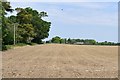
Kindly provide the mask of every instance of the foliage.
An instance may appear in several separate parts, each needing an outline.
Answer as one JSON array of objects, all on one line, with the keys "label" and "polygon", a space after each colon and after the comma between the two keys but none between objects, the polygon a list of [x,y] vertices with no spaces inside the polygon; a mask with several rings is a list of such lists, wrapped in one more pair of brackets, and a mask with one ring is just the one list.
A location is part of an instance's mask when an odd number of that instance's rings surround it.
[{"label": "foliage", "polygon": [[[4,16],[8,13],[6,12],[12,12],[13,10],[13,8],[12,10],[9,2],[1,2],[0,0],[0,4],[2,4],[1,7],[2,8],[1,11],[1,18],[2,22],[1,20],[2,24],[0,27],[0,29],[2,29],[2,45],[3,43],[2,47],[3,45],[3,49],[6,49],[5,44],[6,44],[10,43],[11,45],[11,40],[12,38],[11,33],[12,35],[11,31],[12,33],[11,27],[11,23],[8,19],[8,18]],[[9,31],[9,29],[10,29],[10,30]],[[0,31],[1,31],[1,30],[0,30]]]},{"label": "foliage", "polygon": [[[15,10],[17,13],[17,15],[12,15],[8,17],[6,16],[8,12],[13,12],[13,9],[11,7],[10,2],[1,2],[0,0],[0,23],[3,23],[1,24],[0,25],[0,33],[3,35],[0,35],[0,42],[2,42],[2,48],[3,50],[12,47],[8,45],[13,45],[14,43],[14,30],[15,28],[15,33],[17,45],[23,43],[21,44],[26,44],[33,45],[37,43],[41,44],[43,39],[47,38],[49,35],[50,28],[51,24],[51,22],[48,22],[42,19],[45,17],[49,17],[48,16],[47,12],[41,11],[43,12],[38,12],[38,11],[33,9],[29,7],[25,8],[16,8]],[[95,40],[91,39],[70,39],[72,38],[66,39],[60,38],[59,36],[55,36],[57,37],[53,37],[50,41],[45,42],[48,43],[59,43],[63,44],[61,43],[68,44],[77,44],[78,42],[81,43],[81,42],[85,45],[119,45],[120,43],[118,44],[111,42],[106,42],[108,41],[102,42],[96,42]]]},{"label": "foliage", "polygon": [[99,42],[98,45],[120,45],[118,44],[113,42],[109,42],[105,41],[103,42]]},{"label": "foliage", "polygon": [[55,37],[53,37],[51,41],[53,43],[60,43],[61,42],[61,38],[57,36]]},{"label": "foliage", "polygon": [[66,41],[70,44],[71,44],[71,40],[70,38]]},{"label": "foliage", "polygon": [[66,43],[66,39],[61,39],[60,41],[61,45],[63,42],[65,44]]},{"label": "foliage", "polygon": [[33,9],[29,7],[24,9],[22,8],[18,8],[14,9],[18,12],[17,15],[17,20],[20,24],[24,25],[22,24],[26,25],[24,24],[30,24],[33,26],[30,26],[26,29],[29,29],[33,27],[35,29],[33,30],[34,29],[28,31],[35,31],[31,34],[33,34],[31,37],[32,40],[30,41],[37,43],[41,43],[42,41],[42,39],[44,39],[48,37],[49,35],[48,31],[49,33],[49,29],[51,25],[51,23],[46,21],[42,20],[42,17],[47,17],[48,16],[46,12],[40,12],[40,14],[37,10],[33,10]]},{"label": "foliage", "polygon": [[29,43],[27,44],[33,46],[37,44],[38,43]]},{"label": "foliage", "polygon": [[84,43],[89,45],[93,45],[96,44],[96,41],[91,39],[88,39],[84,40]]},{"label": "foliage", "polygon": [[13,45],[14,43],[14,30],[15,28],[15,33],[16,41],[18,44],[21,43],[32,45],[34,45],[34,43],[42,43],[42,39],[44,39],[48,37],[49,35],[49,31],[51,24],[51,22],[44,21],[42,18],[44,17],[48,17],[47,13],[43,11],[41,12],[36,11],[38,10],[33,10],[33,9],[29,7],[25,8],[16,8],[15,10],[17,13],[16,17],[15,15],[12,15],[8,17],[4,16],[7,15],[7,12],[11,12],[14,10],[12,9],[11,8],[10,2],[2,2],[4,3],[0,2],[2,3],[1,7],[2,5],[2,10],[0,11],[2,16],[1,18],[2,20],[2,26],[0,26],[0,27],[2,30],[2,39],[3,49],[7,49],[6,45]]},{"label": "foliage", "polygon": [[31,43],[31,41],[35,35],[34,30],[34,28],[32,24],[22,24],[18,26],[18,31],[17,32],[18,36],[17,34],[17,40],[20,40],[17,42],[30,43]]},{"label": "foliage", "polygon": [[48,43],[58,43],[62,44],[62,43],[66,44],[70,44],[83,45],[120,45],[120,43],[108,42],[107,41],[101,42],[97,42],[96,40],[90,39],[75,39],[67,38],[69,39],[64,38],[66,39],[61,38],[58,36],[54,37],[50,40],[45,42]]},{"label": "foliage", "polygon": [[15,45],[13,46],[24,46],[29,44],[22,43],[18,43]]}]

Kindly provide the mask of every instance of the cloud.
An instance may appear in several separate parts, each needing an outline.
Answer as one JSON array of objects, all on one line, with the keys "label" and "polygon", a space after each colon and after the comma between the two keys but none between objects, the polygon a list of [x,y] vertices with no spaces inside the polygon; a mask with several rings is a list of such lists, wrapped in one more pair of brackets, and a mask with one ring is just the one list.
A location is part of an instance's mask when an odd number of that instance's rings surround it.
[{"label": "cloud", "polygon": [[[91,4],[92,5],[87,5],[88,3],[86,4],[87,6],[87,10],[86,7],[84,4],[86,3],[83,3],[83,5],[81,5],[83,9],[83,10],[78,9],[80,10],[78,10],[73,7],[74,8],[66,11],[63,10],[63,12],[60,8],[50,7],[51,8],[47,9],[48,15],[49,13],[49,18],[47,18],[45,19],[50,21],[52,20],[54,22],[60,22],[65,24],[78,25],[82,24],[83,25],[94,25],[99,26],[97,25],[102,26],[108,26],[117,27],[118,21],[117,23],[118,18],[117,17],[118,13],[117,11],[117,7],[114,7],[115,10],[116,8],[116,12],[111,12],[108,10],[108,12],[106,11],[105,10],[110,8],[109,6],[110,6],[109,4],[105,4],[103,5],[102,3],[102,5],[98,3],[93,3],[93,5]],[[98,10],[101,9],[105,9],[103,8],[107,8],[104,10]],[[105,5],[106,7],[103,6]],[[80,7],[79,5],[78,7]],[[54,17],[54,21],[53,19]],[[98,4],[100,5],[97,5]],[[89,7],[90,6],[92,7]],[[96,7],[97,6],[99,7]],[[94,8],[95,7],[97,8]]]},{"label": "cloud", "polygon": [[69,4],[68,5],[70,6],[83,8],[94,9],[102,9],[106,8],[111,7],[110,3],[111,4],[113,5],[113,4],[114,3],[114,5],[119,5],[117,4],[119,3],[111,2],[80,2],[76,3],[77,2]]},{"label": "cloud", "polygon": [[[14,7],[26,7],[30,6],[34,9],[39,10],[39,12],[44,11],[46,11],[47,12],[49,16],[48,18],[44,18],[44,19],[52,22],[53,24],[61,22],[61,23],[74,25],[81,25],[79,24],[86,25],[94,25],[98,26],[96,25],[107,26],[117,26],[118,23],[117,22],[118,19],[117,18],[118,13],[117,10],[117,3],[109,3],[111,2],[107,3],[105,2],[100,3],[96,2],[88,2],[72,3],[35,3],[31,4],[33,3],[29,3],[23,2],[25,3],[14,3]],[[16,5],[21,4],[18,6]],[[15,14],[15,13],[16,12],[12,13]],[[49,9],[48,7],[49,5]],[[38,6],[39,5],[41,6]],[[62,9],[64,10],[61,10]]]}]

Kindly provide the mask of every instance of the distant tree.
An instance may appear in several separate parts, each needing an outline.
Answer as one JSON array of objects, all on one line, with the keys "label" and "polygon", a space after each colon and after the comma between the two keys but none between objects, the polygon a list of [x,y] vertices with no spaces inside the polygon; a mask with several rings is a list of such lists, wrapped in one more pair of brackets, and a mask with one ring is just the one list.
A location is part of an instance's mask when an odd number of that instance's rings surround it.
[{"label": "distant tree", "polygon": [[70,38],[66,41],[70,44],[71,44],[71,40]]},{"label": "distant tree", "polygon": [[71,44],[72,44],[76,43],[76,39],[71,39]]},{"label": "distant tree", "polygon": [[66,43],[66,39],[61,39],[60,41],[61,45],[63,42],[65,44]]},{"label": "distant tree", "polygon": [[67,39],[65,37],[65,45],[67,43]]},{"label": "distant tree", "polygon": [[90,44],[96,45],[94,44],[98,43],[94,40],[90,40]]},{"label": "distant tree", "polygon": [[51,41],[53,43],[61,43],[61,38],[57,36],[55,37],[53,37]]},{"label": "distant tree", "polygon": [[97,42],[95,40],[89,39],[85,39],[84,42],[85,44],[90,45],[95,45]]},{"label": "distant tree", "polygon": [[76,42],[81,42],[81,40],[79,39],[75,39]]}]

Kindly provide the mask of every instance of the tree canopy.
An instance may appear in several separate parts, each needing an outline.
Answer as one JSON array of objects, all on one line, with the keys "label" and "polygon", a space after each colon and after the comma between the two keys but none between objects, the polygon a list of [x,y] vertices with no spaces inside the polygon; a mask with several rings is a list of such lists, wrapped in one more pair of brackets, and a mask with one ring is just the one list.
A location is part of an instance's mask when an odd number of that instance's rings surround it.
[{"label": "tree canopy", "polygon": [[61,42],[61,38],[57,36],[55,37],[53,37],[51,41],[53,43],[60,43]]},{"label": "tree canopy", "polygon": [[[2,30],[2,39],[3,45],[12,45],[14,41],[14,29],[15,27],[16,42],[19,43],[30,43],[32,42],[37,43],[41,43],[43,38],[44,39],[47,38],[49,36],[49,32],[51,24],[51,22],[48,22],[42,19],[44,17],[48,17],[48,16],[47,12],[41,11],[43,12],[38,12],[38,11],[33,9],[30,7],[24,8],[20,8],[12,9],[10,3],[11,2],[1,2],[2,6],[1,4],[2,10],[0,11],[2,16],[1,18],[2,20],[2,25],[0,26]],[[17,15],[12,15],[8,17],[4,16],[7,15],[7,12],[12,12],[13,10],[17,12]]]},{"label": "tree canopy", "polygon": [[54,37],[51,39],[45,42],[48,43],[55,43],[64,44],[68,44],[81,45],[120,45],[119,43],[109,42],[106,41],[102,42],[97,42],[96,40],[92,39],[75,39],[67,38],[69,39],[65,38],[62,38],[58,36]]}]

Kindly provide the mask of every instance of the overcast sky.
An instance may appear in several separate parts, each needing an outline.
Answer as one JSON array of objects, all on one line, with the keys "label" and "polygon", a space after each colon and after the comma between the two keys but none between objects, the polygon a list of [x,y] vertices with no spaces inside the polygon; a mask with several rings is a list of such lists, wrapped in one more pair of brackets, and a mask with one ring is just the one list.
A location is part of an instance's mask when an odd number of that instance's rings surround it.
[{"label": "overcast sky", "polygon": [[[49,34],[50,34],[48,39],[46,39],[46,40],[50,39],[55,36],[59,36],[63,38],[77,38],[90,39],[94,39],[98,41],[111,41],[118,42],[118,3],[116,2],[44,2],[46,3],[40,2],[11,2],[12,7],[14,8],[19,7],[23,7],[23,8],[27,7],[31,7],[34,9],[38,10],[39,12],[42,11],[46,11],[48,14],[48,18],[44,18],[44,20],[50,21],[52,23]],[[15,13],[16,12],[12,13],[15,14]],[[94,1],[96,0],[92,0]]]}]

